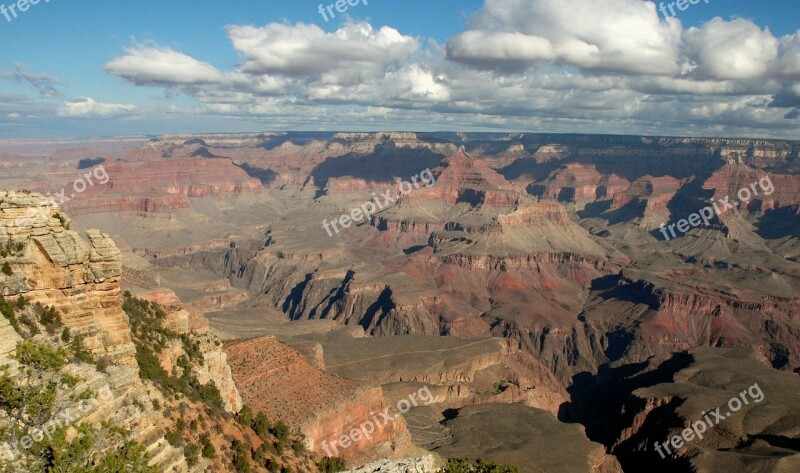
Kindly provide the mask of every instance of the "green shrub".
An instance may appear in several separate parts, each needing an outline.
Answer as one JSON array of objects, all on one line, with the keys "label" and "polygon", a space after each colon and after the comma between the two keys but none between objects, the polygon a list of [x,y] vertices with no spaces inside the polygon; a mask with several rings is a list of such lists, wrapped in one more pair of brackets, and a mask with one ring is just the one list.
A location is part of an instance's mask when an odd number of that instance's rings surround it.
[{"label": "green shrub", "polygon": [[251,427],[253,424],[253,416],[252,411],[250,407],[246,405],[244,405],[239,412],[237,416],[239,423],[247,427]]},{"label": "green shrub", "polygon": [[200,448],[197,444],[189,443],[184,448],[184,455],[187,461],[187,465],[191,468],[195,466],[199,463],[199,456]]},{"label": "green shrub", "polygon": [[73,353],[74,357],[82,362],[90,364],[95,364],[95,360],[91,353],[86,346],[84,340],[82,336],[73,336],[69,346]]},{"label": "green shrub", "polygon": [[216,450],[208,435],[206,434],[202,434],[199,440],[201,448],[201,454],[203,458],[210,459],[214,459],[216,456]]},{"label": "green shrub", "polygon": [[250,473],[252,468],[251,463],[251,454],[249,446],[238,440],[234,440],[231,447],[233,451],[233,465],[235,470],[239,473]]},{"label": "green shrub", "polygon": [[323,473],[335,473],[343,471],[346,469],[345,465],[344,460],[338,457],[325,457],[322,461],[318,463],[318,469]]},{"label": "green shrub", "polygon": [[14,241],[8,238],[4,244],[0,246],[0,257],[5,258],[12,255],[18,255],[24,251],[25,247],[25,243],[22,241]]},{"label": "green shrub", "polygon": [[277,421],[272,427],[269,431],[272,435],[276,437],[280,443],[285,444],[289,440],[290,428],[286,424],[281,421]]},{"label": "green shrub", "polygon": [[66,217],[65,217],[61,214],[57,212],[52,216],[57,219],[64,228],[69,229],[67,225]]},{"label": "green shrub", "polygon": [[[137,352],[137,361],[142,377],[153,381],[162,389],[176,398],[180,395],[185,396],[194,401],[200,401],[219,411],[224,410],[224,402],[218,389],[214,383],[201,384],[193,372],[192,361],[202,364],[202,359],[199,342],[192,340],[190,336],[172,331],[163,327],[163,322],[167,315],[161,305],[133,297],[129,291],[124,291],[123,310],[128,314]],[[158,361],[157,354],[161,353],[171,340],[181,340],[186,355],[178,358],[176,370],[171,374],[162,369]]]},{"label": "green shrub", "polygon": [[266,437],[272,427],[270,422],[266,415],[262,412],[259,412],[256,416],[252,423],[252,427],[255,432],[262,440],[266,440]]},{"label": "green shrub", "polygon": [[505,465],[492,462],[488,462],[479,458],[474,465],[466,458],[448,458],[447,467],[440,469],[438,473],[519,473],[519,467],[512,465]]},{"label": "green shrub", "polygon": [[4,317],[8,319],[11,325],[18,334],[20,331],[19,321],[16,316],[16,310],[15,306],[7,302],[4,298],[0,297],[0,312]]},{"label": "green shrub", "polygon": [[59,327],[63,325],[60,314],[56,310],[54,307],[50,306],[45,307],[41,304],[37,302],[34,306],[34,311],[37,315],[40,323],[45,326],[54,325]]},{"label": "green shrub", "polygon": [[7,261],[3,263],[2,268],[2,273],[6,275],[6,276],[10,276],[13,275],[13,271],[9,263]]},{"label": "green shrub", "polygon": [[184,445],[184,441],[182,436],[178,431],[169,430],[165,433],[164,438],[174,447],[180,448]]}]

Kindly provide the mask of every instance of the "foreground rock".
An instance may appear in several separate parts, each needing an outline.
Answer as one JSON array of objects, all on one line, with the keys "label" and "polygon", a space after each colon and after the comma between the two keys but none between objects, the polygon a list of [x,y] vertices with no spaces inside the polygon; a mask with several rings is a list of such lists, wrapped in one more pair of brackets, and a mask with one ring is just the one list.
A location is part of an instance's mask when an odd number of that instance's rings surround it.
[{"label": "foreground rock", "polygon": [[425,456],[427,457],[393,460],[383,460],[371,463],[361,467],[348,470],[348,473],[433,473],[437,470],[434,465],[434,456]]}]

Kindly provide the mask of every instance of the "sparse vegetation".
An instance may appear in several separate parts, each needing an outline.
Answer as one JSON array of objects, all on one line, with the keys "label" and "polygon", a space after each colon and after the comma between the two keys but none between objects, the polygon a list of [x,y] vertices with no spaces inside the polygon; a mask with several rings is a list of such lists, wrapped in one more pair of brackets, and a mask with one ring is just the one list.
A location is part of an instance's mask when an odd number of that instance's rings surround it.
[{"label": "sparse vegetation", "polygon": [[244,443],[238,440],[234,440],[231,447],[233,452],[233,466],[236,472],[241,473],[250,473],[252,469],[250,447]]},{"label": "sparse vegetation", "polygon": [[60,213],[57,212],[52,216],[57,219],[64,228],[69,229],[68,226],[67,221],[65,216]]},{"label": "sparse vegetation", "polygon": [[[0,368],[0,409],[10,421],[0,432],[0,441],[14,445],[26,436],[34,439],[29,448],[18,449],[16,463],[3,465],[1,472],[22,471],[30,473],[70,472],[85,473],[100,471],[111,473],[155,473],[156,469],[147,466],[148,459],[144,447],[135,442],[126,441],[124,430],[106,423],[96,426],[85,424],[70,425],[55,421],[62,410],[92,396],[90,391],[78,388],[79,378],[65,371],[69,362],[70,352],[67,347],[31,340],[23,340],[16,345],[16,353],[11,357],[19,363],[19,372],[12,376],[7,365]],[[51,435],[37,438],[35,432],[48,423],[53,423],[57,426]],[[74,433],[66,434],[71,427],[75,428]]]},{"label": "sparse vegetation", "polygon": [[343,459],[336,457],[326,457],[317,464],[318,469],[323,473],[335,473],[345,471],[346,467]]},{"label": "sparse vegetation", "polygon": [[519,467],[512,465],[505,465],[492,462],[488,462],[479,458],[473,465],[468,458],[449,458],[447,467],[440,469],[438,473],[519,473]]},{"label": "sparse vegetation", "polygon": [[203,458],[210,459],[216,458],[216,450],[208,435],[203,433],[200,437],[201,454]]},{"label": "sparse vegetation", "polygon": [[4,244],[0,245],[0,257],[5,258],[11,256],[15,256],[20,254],[24,251],[25,247],[25,243],[22,241],[15,241],[11,239],[7,239]]},{"label": "sparse vegetation", "polygon": [[[181,394],[195,401],[201,401],[217,410],[223,410],[224,402],[220,392],[213,382],[202,384],[192,372],[192,362],[201,363],[199,343],[190,339],[188,335],[182,335],[163,327],[163,322],[167,315],[161,305],[133,297],[127,290],[124,294],[123,310],[129,315],[136,348],[136,359],[139,366],[141,377],[152,381],[166,392],[173,395]],[[160,365],[157,355],[166,347],[170,340],[181,339],[185,354],[177,359],[177,369],[171,374],[166,372]]]},{"label": "sparse vegetation", "polygon": [[3,263],[1,271],[7,276],[11,276],[14,274],[12,269],[9,263],[7,261]]},{"label": "sparse vegetation", "polygon": [[84,363],[92,364],[96,363],[91,353],[86,346],[84,340],[82,336],[77,335],[72,338],[69,346],[72,352],[74,358]]},{"label": "sparse vegetation", "polygon": [[8,319],[12,327],[15,331],[19,333],[20,331],[19,321],[16,316],[16,310],[17,310],[15,306],[7,302],[4,298],[0,297],[0,313],[7,319]]},{"label": "sparse vegetation", "polygon": [[184,446],[184,455],[187,461],[187,465],[191,468],[195,466],[199,463],[199,456],[200,448],[198,445],[190,443]]}]

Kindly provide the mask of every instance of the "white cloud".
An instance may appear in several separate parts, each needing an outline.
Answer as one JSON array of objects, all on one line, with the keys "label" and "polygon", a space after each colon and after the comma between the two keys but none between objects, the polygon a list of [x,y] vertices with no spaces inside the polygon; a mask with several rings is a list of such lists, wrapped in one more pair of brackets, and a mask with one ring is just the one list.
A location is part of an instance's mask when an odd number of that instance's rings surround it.
[{"label": "white cloud", "polygon": [[254,76],[275,74],[296,77],[314,76],[326,84],[354,84],[382,78],[389,68],[401,64],[420,47],[418,41],[411,37],[402,35],[393,28],[385,27],[375,30],[369,23],[349,23],[334,33],[327,33],[315,25],[299,23],[295,25],[273,23],[259,28],[251,26],[231,26],[226,28],[233,47],[246,59],[240,71]]},{"label": "white cloud", "polygon": [[780,38],[746,19],[727,21],[717,18],[695,28],[683,29],[679,19],[661,20],[653,2],[640,0],[570,0],[568,7],[563,0],[488,0],[466,29],[443,46],[433,42],[424,49],[420,40],[387,26],[378,28],[366,23],[348,23],[330,33],[314,25],[278,23],[256,26],[233,25],[226,29],[232,48],[243,57],[240,66],[226,71],[172,49],[153,45],[132,47],[106,65],[107,71],[137,85],[157,85],[193,96],[199,104],[171,113],[263,122],[270,127],[303,128],[341,128],[398,127],[405,123],[425,126],[494,129],[531,128],[554,131],[629,132],[673,134],[708,134],[709,130],[734,134],[791,135],[798,120],[787,108],[800,106],[800,33]]},{"label": "white cloud", "polygon": [[717,17],[698,28],[693,27],[687,30],[684,35],[688,55],[696,66],[696,72],[700,77],[716,79],[754,79],[767,76],[771,66],[778,57],[778,40],[767,30],[763,30],[748,20],[738,19],[729,22]]},{"label": "white cloud", "polygon": [[119,116],[136,109],[136,105],[126,104],[100,103],[89,97],[84,97],[66,101],[58,110],[58,115],[62,117],[78,117],[82,118],[93,117],[105,118]]},{"label": "white cloud", "polygon": [[464,63],[501,69],[527,67],[538,61],[557,61],[585,69],[598,69],[625,73],[670,74],[679,71],[678,48],[680,41],[680,27],[677,21],[661,22],[653,3],[639,0],[572,0],[568,4],[561,0],[486,0],[484,8],[475,18],[467,31],[453,38],[447,45],[448,58]]},{"label": "white cloud", "polygon": [[105,70],[111,74],[121,77],[137,85],[145,85],[204,84],[220,82],[224,79],[223,74],[211,65],[197,60],[189,56],[164,47],[139,45],[126,49],[126,54],[109,62],[105,66]]}]

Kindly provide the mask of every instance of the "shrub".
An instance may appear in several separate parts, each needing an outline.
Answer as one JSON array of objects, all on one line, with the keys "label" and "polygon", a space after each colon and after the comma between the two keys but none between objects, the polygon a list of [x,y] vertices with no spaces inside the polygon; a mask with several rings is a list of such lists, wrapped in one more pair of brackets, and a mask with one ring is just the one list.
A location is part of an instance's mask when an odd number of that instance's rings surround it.
[{"label": "shrub", "polygon": [[239,473],[250,473],[251,469],[251,454],[249,446],[243,443],[238,440],[234,440],[232,444],[233,456],[233,465],[235,470]]},{"label": "shrub", "polygon": [[200,448],[197,444],[189,443],[184,448],[184,455],[187,461],[187,465],[191,468],[195,466],[199,463],[199,456]]},{"label": "shrub", "polygon": [[182,435],[178,431],[169,430],[165,433],[164,437],[172,446],[177,448],[182,447],[184,443]]},{"label": "shrub", "polygon": [[305,453],[306,449],[304,443],[301,441],[297,441],[292,444],[292,448],[295,454],[297,455],[301,455]]},{"label": "shrub", "polygon": [[252,427],[255,432],[263,441],[266,437],[269,432],[271,427],[271,423],[267,417],[263,412],[259,412],[256,416],[252,423]]},{"label": "shrub", "polygon": [[204,458],[208,459],[212,459],[216,457],[216,450],[208,435],[206,434],[202,434],[199,439],[201,447],[201,454]]},{"label": "shrub", "polygon": [[66,218],[61,214],[57,212],[52,216],[57,219],[64,228],[68,229]]},{"label": "shrub", "polygon": [[344,461],[338,457],[325,457],[322,461],[318,463],[318,469],[323,473],[335,473],[343,471],[346,469]]},{"label": "shrub", "polygon": [[70,347],[72,351],[75,358],[85,363],[92,364],[96,363],[91,353],[86,346],[83,337],[78,335],[73,337],[70,343]]},{"label": "shrub", "polygon": [[[164,391],[176,400],[183,396],[195,401],[201,401],[215,410],[221,411],[224,407],[224,402],[218,388],[211,382],[202,385],[193,373],[192,360],[202,364],[199,342],[194,341],[187,335],[179,334],[163,327],[163,322],[167,315],[160,305],[141,299],[134,298],[129,291],[124,292],[123,310],[128,314],[137,352],[136,358],[142,378],[151,380]],[[178,358],[177,368],[171,375],[161,368],[157,356],[167,345],[170,340],[181,340],[186,355]]]},{"label": "shrub", "polygon": [[251,427],[253,424],[253,418],[252,411],[250,407],[246,405],[244,405],[239,412],[237,418],[240,423],[241,424],[247,427]]},{"label": "shrub", "polygon": [[11,325],[18,334],[20,331],[19,322],[16,316],[16,310],[15,306],[7,302],[4,298],[0,297],[0,314],[1,314],[8,319]]},{"label": "shrub", "polygon": [[34,304],[34,311],[37,315],[40,323],[45,326],[54,325],[58,327],[63,325],[60,314],[56,310],[54,307],[50,306],[46,307],[39,303]]},{"label": "shrub", "polygon": [[9,263],[7,261],[3,263],[2,268],[2,273],[6,275],[6,276],[10,276],[13,275],[13,271]]},{"label": "shrub", "polygon": [[488,462],[479,458],[473,466],[467,458],[448,458],[447,467],[440,469],[438,473],[519,473],[519,467],[512,465],[504,465],[493,462]]},{"label": "shrub", "polygon": [[277,421],[270,430],[270,433],[277,438],[280,443],[284,444],[288,441],[290,432],[290,428],[286,424],[281,421]]}]

